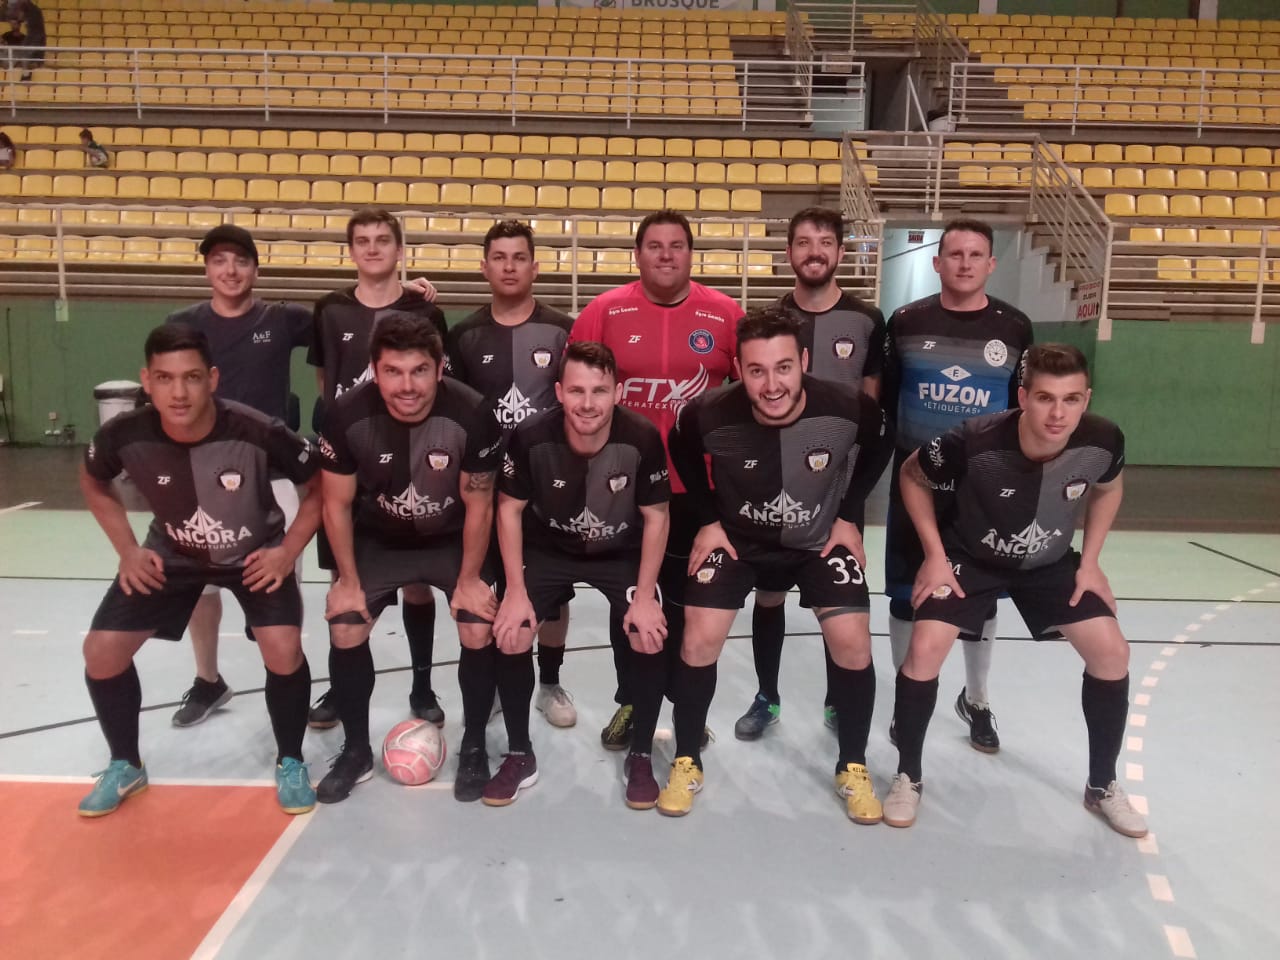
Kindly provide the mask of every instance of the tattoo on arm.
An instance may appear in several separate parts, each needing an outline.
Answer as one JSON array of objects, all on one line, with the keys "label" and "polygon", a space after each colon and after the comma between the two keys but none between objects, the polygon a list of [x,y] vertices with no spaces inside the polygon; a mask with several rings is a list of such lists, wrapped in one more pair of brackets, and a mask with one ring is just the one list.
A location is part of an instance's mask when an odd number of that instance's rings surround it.
[{"label": "tattoo on arm", "polygon": [[494,486],[496,472],[490,471],[491,472],[473,473],[468,474],[468,480],[465,488],[467,492],[482,491],[491,491]]}]

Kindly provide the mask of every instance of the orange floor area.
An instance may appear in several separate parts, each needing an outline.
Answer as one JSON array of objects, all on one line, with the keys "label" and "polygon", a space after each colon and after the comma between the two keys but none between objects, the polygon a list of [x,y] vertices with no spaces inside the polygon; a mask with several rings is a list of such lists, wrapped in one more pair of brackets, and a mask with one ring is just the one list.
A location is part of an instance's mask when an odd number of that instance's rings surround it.
[{"label": "orange floor area", "polygon": [[170,959],[190,956],[292,820],[276,807],[273,788],[265,787],[152,786],[109,816],[91,821],[77,816],[76,806],[89,787],[83,784],[0,782],[0,806],[7,820],[0,836],[0,952],[9,957]]}]

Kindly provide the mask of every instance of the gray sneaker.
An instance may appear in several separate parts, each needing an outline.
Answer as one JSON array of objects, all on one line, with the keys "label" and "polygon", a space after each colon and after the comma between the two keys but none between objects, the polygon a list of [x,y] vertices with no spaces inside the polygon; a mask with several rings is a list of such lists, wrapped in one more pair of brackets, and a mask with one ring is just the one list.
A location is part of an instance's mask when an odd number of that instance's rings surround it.
[{"label": "gray sneaker", "polygon": [[923,787],[921,783],[913,783],[907,773],[898,773],[891,782],[890,790],[883,804],[883,822],[889,826],[906,828],[914,825]]},{"label": "gray sneaker", "polygon": [[187,727],[204,721],[213,711],[229,702],[234,692],[225,682],[219,674],[215,682],[209,682],[197,676],[191,687],[184,693],[181,705],[172,717],[172,725],[179,727]]},{"label": "gray sneaker", "polygon": [[575,726],[577,719],[577,712],[570,694],[560,684],[545,684],[539,683],[535,700],[535,709],[544,715],[549,724],[556,727],[565,728]]},{"label": "gray sneaker", "polygon": [[1144,818],[1132,806],[1127,795],[1118,782],[1113,780],[1106,788],[1098,788],[1087,785],[1084,792],[1084,805],[1086,809],[1102,817],[1114,831],[1133,838],[1141,838],[1147,835],[1148,829]]}]

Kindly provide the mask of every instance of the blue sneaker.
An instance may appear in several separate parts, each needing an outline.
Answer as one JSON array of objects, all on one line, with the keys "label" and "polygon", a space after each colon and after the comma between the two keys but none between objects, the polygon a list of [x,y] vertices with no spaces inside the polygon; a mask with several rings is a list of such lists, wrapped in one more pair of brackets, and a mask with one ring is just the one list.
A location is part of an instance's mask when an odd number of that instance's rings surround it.
[{"label": "blue sneaker", "polygon": [[281,808],[286,814],[302,814],[311,811],[316,803],[316,793],[311,783],[307,765],[299,759],[286,757],[276,767],[277,798]]},{"label": "blue sneaker", "polygon": [[752,741],[760,739],[768,726],[778,723],[780,712],[780,704],[771,703],[763,694],[757,694],[747,712],[737,720],[734,730],[736,739]]},{"label": "blue sneaker", "polygon": [[125,799],[147,789],[148,779],[145,768],[135,767],[125,760],[112,760],[106,770],[100,772],[92,790],[79,804],[78,812],[81,816],[90,817],[104,816],[115,811]]}]

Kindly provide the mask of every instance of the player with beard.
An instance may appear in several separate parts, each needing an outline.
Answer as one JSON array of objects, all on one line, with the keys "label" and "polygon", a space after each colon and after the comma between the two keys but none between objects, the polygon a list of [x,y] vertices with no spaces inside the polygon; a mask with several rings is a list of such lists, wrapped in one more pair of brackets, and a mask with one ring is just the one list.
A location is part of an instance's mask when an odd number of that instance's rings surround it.
[{"label": "player with beard", "polygon": [[693,400],[681,413],[668,445],[701,522],[687,565],[686,620],[681,659],[674,682],[676,758],[658,801],[659,812],[671,816],[687,815],[703,782],[699,740],[716,687],[716,664],[736,614],[753,588],[761,592],[765,603],[776,604],[791,586],[799,586],[801,606],[813,608],[833,661],[831,692],[837,711],[839,750],[834,786],[855,823],[878,823],[882,813],[866,765],[866,743],[874,706],[875,676],[871,656],[864,548],[856,520],[892,449],[884,416],[870,396],[803,373],[808,361],[800,342],[800,322],[788,312],[773,306],[751,311],[738,326],[736,370],[740,380]]},{"label": "player with beard", "polygon": [[[817,378],[843,383],[878,398],[885,326],[882,312],[840,288],[835,277],[844,254],[844,223],[839,211],[814,206],[795,213],[788,227],[787,257],[796,278],[794,291],[781,297],[777,304],[801,320],[801,345],[807,352],[809,367],[806,372]],[[758,593],[752,615],[752,652],[759,687],[753,703],[735,725],[735,736],[742,740],[756,740],[780,718],[779,671],[785,632],[785,608],[780,595],[775,606],[765,605]],[[836,730],[836,719],[828,689],[824,714],[827,727]],[[828,677],[832,675],[833,662],[824,643]]]},{"label": "player with beard", "polygon": [[[481,392],[507,440],[522,421],[556,404],[557,369],[573,324],[572,318],[536,301],[532,291],[538,273],[532,229],[525,223],[509,219],[496,224],[485,234],[481,270],[491,289],[491,302],[453,326],[446,336],[446,373]],[[559,684],[569,619],[567,602],[561,605],[556,619],[545,619],[538,633],[539,680],[534,707],[555,727],[572,727],[578,719],[571,695]]]}]

